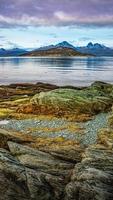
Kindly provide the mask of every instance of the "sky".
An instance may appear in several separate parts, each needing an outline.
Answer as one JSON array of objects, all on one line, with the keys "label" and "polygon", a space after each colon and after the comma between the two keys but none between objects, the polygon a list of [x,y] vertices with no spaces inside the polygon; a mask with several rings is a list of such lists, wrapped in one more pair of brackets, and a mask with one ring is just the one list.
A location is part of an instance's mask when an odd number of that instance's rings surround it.
[{"label": "sky", "polygon": [[85,46],[90,41],[94,43],[98,42],[107,46],[113,47],[113,0],[0,0],[0,48],[16,48],[14,47],[36,48],[42,46],[53,44],[63,41],[67,41],[76,46]]}]

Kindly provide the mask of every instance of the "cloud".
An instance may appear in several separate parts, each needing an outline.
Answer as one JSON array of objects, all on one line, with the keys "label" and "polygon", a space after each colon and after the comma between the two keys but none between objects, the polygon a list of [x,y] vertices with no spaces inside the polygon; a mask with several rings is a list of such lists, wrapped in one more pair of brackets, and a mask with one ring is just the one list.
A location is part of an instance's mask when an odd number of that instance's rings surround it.
[{"label": "cloud", "polygon": [[9,41],[6,41],[6,44],[4,45],[6,45],[10,48],[24,48],[22,46],[17,44],[17,43]]},{"label": "cloud", "polygon": [[73,14],[67,14],[62,11],[58,11],[60,12],[55,12],[54,15],[59,21],[59,23],[67,25],[86,25],[97,26],[112,25],[113,27],[113,15],[110,15],[112,16],[105,14],[107,15],[90,16],[90,17],[86,15],[87,16],[80,16],[75,14],[71,15]]},{"label": "cloud", "polygon": [[54,15],[59,21],[66,22],[75,22],[76,21],[75,17],[65,13],[66,12],[60,11],[58,11],[54,13]]},{"label": "cloud", "polygon": [[1,35],[0,36],[0,40],[4,41],[6,39],[5,36]]},{"label": "cloud", "polygon": [[58,36],[54,33],[49,33],[49,36],[53,38],[57,38]]},{"label": "cloud", "polygon": [[90,41],[94,40],[94,38],[88,37],[80,37],[79,40],[82,41]]},{"label": "cloud", "polygon": [[9,0],[7,5],[7,1],[1,0],[0,1],[0,28],[17,27],[38,26],[92,26],[99,26],[103,27],[108,26],[113,26],[113,0],[59,0],[21,0],[17,1],[13,0]]},{"label": "cloud", "polygon": [[0,27],[8,27],[12,26],[10,27],[16,26],[14,27],[19,26],[17,27],[22,26],[35,26],[39,25],[37,26],[45,25],[49,24],[49,20],[48,22],[47,19],[41,18],[40,19],[37,17],[25,15],[23,15],[20,17],[19,18],[5,17],[1,15],[0,16]]}]

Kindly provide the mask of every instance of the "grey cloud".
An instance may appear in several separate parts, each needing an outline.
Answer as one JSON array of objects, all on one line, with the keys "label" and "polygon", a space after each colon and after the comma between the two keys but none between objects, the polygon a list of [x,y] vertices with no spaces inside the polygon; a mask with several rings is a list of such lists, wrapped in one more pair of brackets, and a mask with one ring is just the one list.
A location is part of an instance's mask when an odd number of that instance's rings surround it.
[{"label": "grey cloud", "polygon": [[93,27],[100,26],[100,27],[107,26],[113,26],[113,0],[45,0],[17,0],[19,1],[11,0],[6,1],[4,0],[0,0],[0,28],[17,27],[39,26],[95,26]]}]

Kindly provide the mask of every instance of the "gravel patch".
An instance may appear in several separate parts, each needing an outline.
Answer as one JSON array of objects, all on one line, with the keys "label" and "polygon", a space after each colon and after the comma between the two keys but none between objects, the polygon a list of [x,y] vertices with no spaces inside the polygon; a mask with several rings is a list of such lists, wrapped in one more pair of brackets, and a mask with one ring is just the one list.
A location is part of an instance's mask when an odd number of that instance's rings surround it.
[{"label": "gravel patch", "polygon": [[99,130],[99,129],[104,128],[108,127],[107,126],[107,122],[108,116],[111,114],[107,113],[100,113],[102,114],[98,114],[95,118],[90,121],[86,122],[84,125],[85,130],[85,134],[83,136],[81,140],[81,143],[87,145],[96,143],[97,139],[97,134]]},{"label": "gravel patch", "polygon": [[[109,115],[109,113],[101,113],[94,117],[94,119],[84,123],[73,123],[74,125],[78,125],[82,128],[84,128],[84,133],[76,132],[78,131],[73,131],[66,129],[61,129],[58,127],[64,127],[68,125],[72,126],[71,125],[72,122],[68,122],[67,120],[62,119],[58,119],[46,120],[46,118],[42,120],[34,119],[16,120],[9,120],[8,123],[2,123],[3,121],[0,123],[0,127],[3,128],[10,130],[18,131],[26,134],[30,134],[34,136],[41,137],[45,137],[43,138],[49,137],[54,138],[59,137],[63,137],[67,139],[78,140],[79,140],[81,144],[86,145],[92,144],[96,143],[97,138],[97,134],[99,129],[107,127],[107,119]],[[43,128],[48,128],[52,129],[59,128],[59,130],[49,131],[43,131]],[[33,129],[32,131],[31,133],[31,129]],[[39,131],[38,129],[39,127]]]}]

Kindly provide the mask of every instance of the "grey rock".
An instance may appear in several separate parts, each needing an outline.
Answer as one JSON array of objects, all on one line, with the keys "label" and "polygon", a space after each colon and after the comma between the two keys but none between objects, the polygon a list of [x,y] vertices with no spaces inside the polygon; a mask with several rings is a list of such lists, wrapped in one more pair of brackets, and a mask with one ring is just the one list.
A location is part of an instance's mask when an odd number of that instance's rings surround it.
[{"label": "grey rock", "polygon": [[113,199],[113,151],[107,150],[106,148],[97,146],[95,147],[89,147],[86,151],[84,155],[82,162],[76,165],[73,171],[73,175],[72,175],[70,183],[66,186],[66,193],[65,200],[109,200]]},{"label": "grey rock", "polygon": [[0,200],[30,200],[29,191],[26,182],[26,175],[24,166],[19,163],[18,160],[13,157],[12,156],[9,152],[1,148],[0,151]]},{"label": "grey rock", "polygon": [[44,200],[53,200],[62,199],[64,195],[65,186],[66,186],[69,180],[70,174],[70,170],[72,170],[75,164],[71,161],[71,162],[64,160],[66,159],[61,156],[56,155],[58,154],[53,153],[53,155],[49,153],[43,152],[29,147],[12,142],[8,142],[8,145],[11,152],[19,161],[25,168],[26,174],[27,184],[28,190],[29,188],[30,195],[33,200],[39,200],[37,199]]},{"label": "grey rock", "polygon": [[67,153],[67,161],[65,152],[63,158],[63,153],[53,151],[48,153],[37,150],[30,147],[12,142],[8,142],[10,152],[1,148],[0,151],[0,187],[1,195],[0,200],[50,200],[112,200],[113,198],[113,151],[106,148],[100,145],[91,146],[85,150],[85,152],[83,155],[82,161],[76,164],[76,160],[73,160],[74,156],[74,152],[72,150],[72,159]]},{"label": "grey rock", "polygon": [[58,172],[62,171],[62,173],[73,168],[74,164],[70,162],[66,161],[62,160],[64,159],[59,159],[53,156],[48,153],[40,151],[36,149],[30,148],[30,147],[19,144],[12,142],[8,142],[8,145],[10,150],[12,154],[18,158],[18,159],[23,165],[28,167],[34,169],[34,168],[42,171],[54,173],[58,173]]}]

